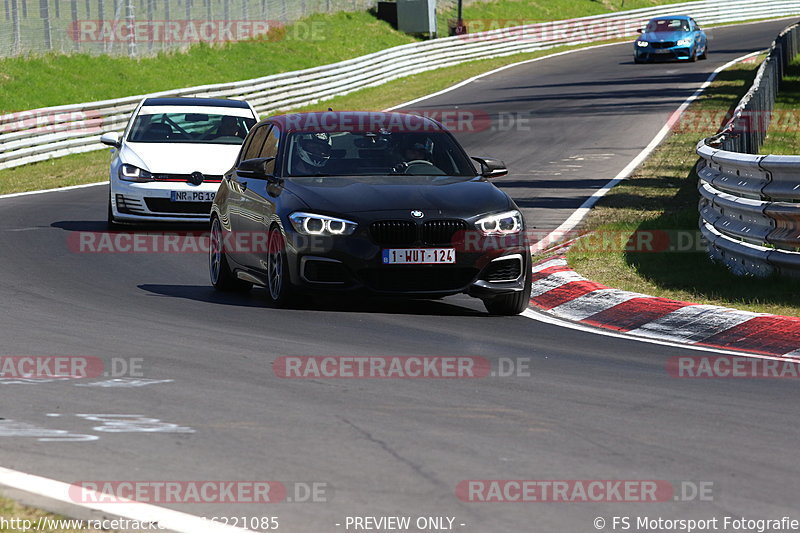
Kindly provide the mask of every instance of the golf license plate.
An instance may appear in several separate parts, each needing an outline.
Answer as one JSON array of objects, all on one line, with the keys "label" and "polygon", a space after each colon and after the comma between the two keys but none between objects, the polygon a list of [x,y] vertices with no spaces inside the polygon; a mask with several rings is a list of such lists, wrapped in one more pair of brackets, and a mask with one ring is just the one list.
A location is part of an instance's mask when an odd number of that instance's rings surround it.
[{"label": "golf license plate", "polygon": [[215,192],[211,191],[171,191],[171,202],[212,202],[215,196]]},{"label": "golf license plate", "polygon": [[455,263],[455,248],[419,248],[415,249],[383,249],[383,264],[450,264]]}]

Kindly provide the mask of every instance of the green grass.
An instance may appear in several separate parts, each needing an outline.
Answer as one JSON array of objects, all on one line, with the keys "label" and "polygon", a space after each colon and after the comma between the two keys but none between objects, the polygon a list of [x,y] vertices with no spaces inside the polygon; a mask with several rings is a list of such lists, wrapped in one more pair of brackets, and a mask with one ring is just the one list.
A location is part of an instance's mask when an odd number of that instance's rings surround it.
[{"label": "green grass", "polygon": [[795,155],[800,154],[800,111],[800,59],[795,59],[790,65],[786,72],[786,76],[782,82],[776,103],[773,118],[769,126],[767,138],[761,150],[761,154]]},{"label": "green grass", "polygon": [[[155,56],[136,59],[125,57],[94,56],[86,54],[53,54],[0,59],[0,113],[20,111],[42,107],[123,97],[192,86],[248,79],[332,63],[415,41],[411,37],[396,31],[366,12],[315,15],[281,29],[276,29],[265,39],[215,45],[197,45],[183,52],[165,52]],[[540,0],[531,1],[500,0],[470,4],[465,10],[465,18],[472,20],[518,21],[551,20],[582,16],[618,10],[672,3],[678,0]],[[442,25],[454,15],[448,11],[441,14]]]},{"label": "green grass", "polygon": [[[589,214],[585,223],[586,230],[607,231],[633,235],[635,231],[658,230],[696,232],[698,227],[697,157],[694,151],[697,141],[716,132],[725,113],[733,108],[752,83],[758,63],[752,62],[738,65],[722,73],[702,97],[689,108],[686,119],[633,176],[610,191]],[[574,247],[567,255],[570,265],[585,277],[615,288],[679,300],[718,305],[754,311],[796,316],[800,315],[800,282],[772,277],[764,279],[734,276],[725,267],[710,260],[704,250],[696,252],[645,252],[623,251],[605,252]]]}]

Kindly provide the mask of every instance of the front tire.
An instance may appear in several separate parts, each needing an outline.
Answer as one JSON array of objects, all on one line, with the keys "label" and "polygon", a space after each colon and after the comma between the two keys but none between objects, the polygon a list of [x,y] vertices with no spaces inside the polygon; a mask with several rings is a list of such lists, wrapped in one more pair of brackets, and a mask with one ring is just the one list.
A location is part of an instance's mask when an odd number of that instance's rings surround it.
[{"label": "front tire", "polygon": [[269,232],[268,240],[267,263],[267,291],[271,300],[276,307],[284,308],[292,305],[296,300],[296,295],[291,283],[289,273],[288,261],[286,253],[286,244],[280,230],[277,226],[273,226]]},{"label": "front tire", "polygon": [[209,248],[209,269],[212,286],[217,290],[225,292],[247,292],[252,289],[252,284],[243,280],[238,279],[231,270],[228,261],[227,256],[224,250],[224,240],[221,223],[215,215],[212,219]]},{"label": "front tire", "polygon": [[704,49],[703,54],[699,56],[699,59],[704,60],[708,59],[707,58],[708,52],[708,46],[707,43]]},{"label": "front tire", "polygon": [[696,62],[698,58],[697,51],[697,49],[696,46],[693,50],[692,54],[689,59],[690,62]]},{"label": "front tire", "polygon": [[488,312],[493,315],[512,316],[522,313],[529,305],[531,290],[532,274],[530,265],[527,261],[525,265],[527,272],[525,279],[523,291],[499,296],[489,299],[483,301],[485,307]]}]

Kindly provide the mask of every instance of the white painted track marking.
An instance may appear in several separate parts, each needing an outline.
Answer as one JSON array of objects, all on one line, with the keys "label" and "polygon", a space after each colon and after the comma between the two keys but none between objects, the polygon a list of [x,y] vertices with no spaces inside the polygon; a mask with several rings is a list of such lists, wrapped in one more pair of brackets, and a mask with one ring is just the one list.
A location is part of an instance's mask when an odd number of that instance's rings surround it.
[{"label": "white painted track marking", "polygon": [[[65,504],[99,512],[103,514],[146,523],[158,523],[168,531],[179,533],[243,533],[251,530],[236,528],[217,522],[206,520],[193,515],[134,501],[127,503],[77,503],[70,496],[70,484],[65,483],[0,467],[0,485],[39,496]],[[90,499],[102,500],[103,494],[82,488],[80,493]]]}]

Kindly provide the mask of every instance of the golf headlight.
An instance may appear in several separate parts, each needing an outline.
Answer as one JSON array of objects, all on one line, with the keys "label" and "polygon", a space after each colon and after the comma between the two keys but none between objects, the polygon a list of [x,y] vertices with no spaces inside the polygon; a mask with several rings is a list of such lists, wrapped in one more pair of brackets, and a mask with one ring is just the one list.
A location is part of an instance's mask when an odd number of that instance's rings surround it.
[{"label": "golf headlight", "polygon": [[482,234],[487,235],[507,235],[519,233],[523,227],[523,219],[521,213],[516,210],[506,212],[487,216],[476,221],[475,225]]},{"label": "golf headlight", "polygon": [[125,181],[142,182],[150,181],[154,178],[151,173],[133,165],[128,164],[124,164],[119,167],[119,172],[118,174],[120,179]]},{"label": "golf headlight", "polygon": [[637,46],[642,47],[646,47],[650,44],[646,41],[644,41],[640,40],[636,42]]},{"label": "golf headlight", "polygon": [[682,39],[677,41],[677,45],[680,46],[689,46],[693,43],[694,39],[690,38],[685,38],[687,39]]},{"label": "golf headlight", "polygon": [[300,212],[292,213],[289,218],[294,228],[297,232],[305,235],[326,236],[344,236],[351,235],[357,227],[357,223],[343,219],[321,215]]}]

